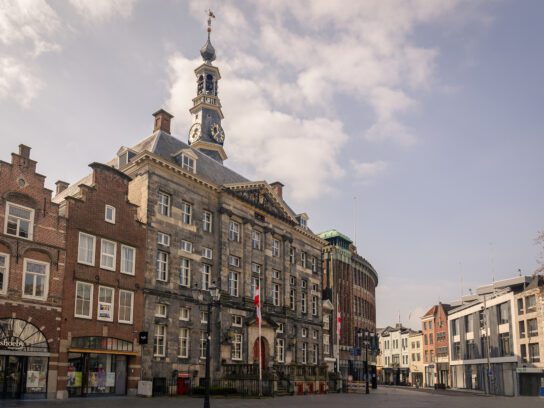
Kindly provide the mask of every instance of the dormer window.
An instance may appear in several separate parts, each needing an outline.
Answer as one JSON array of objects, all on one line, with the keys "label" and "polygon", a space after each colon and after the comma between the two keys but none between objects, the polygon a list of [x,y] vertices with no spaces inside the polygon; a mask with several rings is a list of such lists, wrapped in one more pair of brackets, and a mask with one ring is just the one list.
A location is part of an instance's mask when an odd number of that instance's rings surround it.
[{"label": "dormer window", "polygon": [[182,155],[182,168],[189,171],[194,173],[195,171],[195,160],[192,158],[186,155]]},{"label": "dormer window", "polygon": [[307,228],[307,220],[303,218],[300,219],[300,224],[303,228]]}]

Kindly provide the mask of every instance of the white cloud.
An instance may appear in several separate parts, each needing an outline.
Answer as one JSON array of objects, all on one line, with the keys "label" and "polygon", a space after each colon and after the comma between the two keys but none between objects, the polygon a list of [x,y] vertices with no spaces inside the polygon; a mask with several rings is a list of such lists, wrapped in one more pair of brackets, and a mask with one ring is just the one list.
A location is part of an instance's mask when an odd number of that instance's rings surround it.
[{"label": "white cloud", "polygon": [[86,19],[100,22],[109,20],[115,16],[119,16],[126,18],[131,16],[136,0],[70,0],[70,2],[79,14]]},{"label": "white cloud", "polygon": [[[290,0],[276,0],[272,2],[240,1],[218,3],[214,10],[217,18],[213,23],[212,42],[218,51],[217,63],[222,73],[220,92],[226,118],[223,126],[227,131],[226,153],[254,173],[267,179],[280,178],[299,200],[314,198],[331,189],[335,181],[343,176],[345,164],[339,158],[349,139],[336,111],[339,98],[361,110],[370,110],[374,117],[364,124],[363,139],[358,143],[383,143],[404,147],[413,146],[418,140],[415,134],[404,122],[405,116],[413,112],[418,105],[417,92],[432,90],[438,86],[435,76],[435,60],[440,50],[418,44],[414,32],[421,25],[436,23],[453,16],[459,1],[437,2],[422,0],[377,0],[343,3],[320,0],[294,2]],[[200,62],[179,56],[170,60],[172,86],[169,102],[173,110],[182,129],[188,129],[190,118],[187,112],[194,90],[193,70]],[[205,40],[206,9],[209,2],[193,0],[189,7],[191,14],[202,23],[202,44]],[[371,172],[384,172],[386,166],[377,162],[372,166],[356,167],[368,178]]]},{"label": "white cloud", "polygon": [[0,42],[8,46],[18,45],[22,43],[30,42],[33,48],[31,52],[32,56],[37,56],[45,52],[59,50],[60,46],[51,37],[59,30],[61,23],[57,14],[48,4],[45,0],[0,0]]},{"label": "white cloud", "polygon": [[23,107],[28,107],[31,102],[43,86],[43,82],[32,73],[26,64],[13,58],[5,57],[0,59],[0,99],[12,98]]},{"label": "white cloud", "polygon": [[364,162],[358,162],[354,160],[350,160],[350,164],[355,173],[355,175],[364,181],[365,180],[371,179],[385,172],[389,168],[389,163],[384,161]]}]

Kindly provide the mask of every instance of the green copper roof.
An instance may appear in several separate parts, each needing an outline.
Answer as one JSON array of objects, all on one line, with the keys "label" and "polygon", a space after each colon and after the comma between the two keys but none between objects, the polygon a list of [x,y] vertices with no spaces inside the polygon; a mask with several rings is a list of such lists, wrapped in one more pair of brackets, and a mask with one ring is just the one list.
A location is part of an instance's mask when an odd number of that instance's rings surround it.
[{"label": "green copper roof", "polygon": [[335,229],[330,229],[332,230],[325,231],[317,235],[321,238],[327,240],[327,239],[339,237],[351,243],[353,242],[349,237],[339,232]]}]

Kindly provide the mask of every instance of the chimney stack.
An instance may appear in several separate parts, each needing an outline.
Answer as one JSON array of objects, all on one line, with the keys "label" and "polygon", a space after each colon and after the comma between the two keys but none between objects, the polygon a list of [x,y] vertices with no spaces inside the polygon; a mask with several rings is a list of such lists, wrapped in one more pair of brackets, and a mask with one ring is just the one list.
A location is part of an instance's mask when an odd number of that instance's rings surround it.
[{"label": "chimney stack", "polygon": [[29,159],[30,157],[30,152],[31,148],[30,147],[23,144],[20,144],[19,147],[19,155],[25,158]]},{"label": "chimney stack", "polygon": [[282,199],[283,199],[283,188],[284,186],[281,182],[277,181],[270,184],[272,188],[278,196]]},{"label": "chimney stack", "polygon": [[60,194],[63,191],[69,186],[69,183],[59,180],[55,183],[56,187],[56,195]]},{"label": "chimney stack", "polygon": [[162,109],[161,109],[156,112],[152,115],[155,117],[154,130],[153,132],[160,130],[166,133],[171,134],[170,130],[170,126],[171,120],[174,116]]}]

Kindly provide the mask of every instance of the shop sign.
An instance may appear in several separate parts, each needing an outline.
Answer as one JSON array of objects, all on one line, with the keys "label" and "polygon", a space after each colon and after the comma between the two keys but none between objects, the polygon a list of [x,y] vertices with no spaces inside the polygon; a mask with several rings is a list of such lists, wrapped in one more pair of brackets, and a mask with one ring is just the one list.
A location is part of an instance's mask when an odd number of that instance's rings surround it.
[{"label": "shop sign", "polygon": [[0,338],[0,348],[3,349],[13,350],[17,351],[25,349],[26,345],[20,338],[12,337],[8,338],[6,337],[2,337],[4,338]]}]

